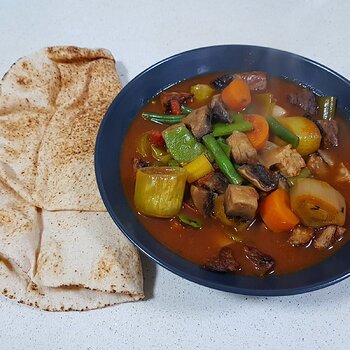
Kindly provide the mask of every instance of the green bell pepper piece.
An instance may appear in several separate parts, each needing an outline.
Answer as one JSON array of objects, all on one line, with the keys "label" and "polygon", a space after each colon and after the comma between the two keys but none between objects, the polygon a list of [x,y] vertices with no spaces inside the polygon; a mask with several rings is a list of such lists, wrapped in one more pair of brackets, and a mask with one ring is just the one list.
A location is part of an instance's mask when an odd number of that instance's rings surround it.
[{"label": "green bell pepper piece", "polygon": [[204,152],[204,147],[201,143],[197,142],[193,135],[186,127],[183,123],[179,123],[164,130],[162,134],[169,152],[175,160],[181,163],[186,163],[192,161]]}]

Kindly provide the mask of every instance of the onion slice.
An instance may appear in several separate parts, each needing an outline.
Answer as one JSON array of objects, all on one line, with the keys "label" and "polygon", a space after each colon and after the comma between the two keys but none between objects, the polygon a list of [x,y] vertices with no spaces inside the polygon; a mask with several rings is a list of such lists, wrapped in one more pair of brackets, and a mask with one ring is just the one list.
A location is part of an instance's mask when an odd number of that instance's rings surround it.
[{"label": "onion slice", "polygon": [[339,192],[326,182],[310,178],[300,178],[291,189],[290,192],[291,208],[300,219],[305,226],[314,227],[321,227],[334,224],[341,226],[345,224],[346,210],[346,206],[344,197]]}]

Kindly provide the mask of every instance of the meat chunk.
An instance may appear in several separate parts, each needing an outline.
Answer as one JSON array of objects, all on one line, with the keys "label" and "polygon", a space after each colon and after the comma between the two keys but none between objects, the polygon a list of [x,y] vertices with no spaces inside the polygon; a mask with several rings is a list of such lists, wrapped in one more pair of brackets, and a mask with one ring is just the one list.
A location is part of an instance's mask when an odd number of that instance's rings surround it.
[{"label": "meat chunk", "polygon": [[211,118],[208,112],[209,111],[207,106],[203,106],[201,107],[193,110],[190,114],[185,117],[182,121],[185,125],[189,127],[193,135],[198,139],[211,132],[212,128],[211,122]]},{"label": "meat chunk", "polygon": [[229,183],[226,177],[220,172],[213,172],[204,177],[197,181],[198,185],[218,194],[223,194],[226,190],[229,184]]},{"label": "meat chunk", "polygon": [[246,164],[239,167],[238,172],[246,179],[259,189],[265,192],[271,191],[277,188],[279,181],[279,177],[275,174],[266,168],[261,164]]},{"label": "meat chunk", "polygon": [[328,171],[329,169],[327,164],[326,164],[321,156],[315,153],[313,153],[308,157],[307,164],[308,169],[310,170],[313,175],[321,175],[321,176],[325,175]]},{"label": "meat chunk", "polygon": [[247,186],[234,185],[230,184],[225,192],[224,197],[224,207],[226,216],[231,219],[235,217],[239,217],[244,219],[248,221],[254,219],[257,209],[259,196],[257,192],[253,187]]},{"label": "meat chunk", "polygon": [[190,192],[193,203],[199,212],[204,216],[210,216],[213,208],[213,193],[203,188],[200,188],[193,185],[191,185]]},{"label": "meat chunk", "polygon": [[337,226],[337,228],[335,234],[335,240],[339,240],[343,238],[345,231],[346,233],[346,228],[345,228],[341,226]]},{"label": "meat chunk", "polygon": [[275,262],[273,258],[269,255],[263,253],[258,250],[257,248],[249,246],[244,246],[244,251],[248,260],[249,260],[253,263],[258,275],[262,276],[267,274],[273,270],[275,265]]},{"label": "meat chunk", "polygon": [[306,245],[311,241],[314,235],[315,229],[310,227],[306,227],[301,225],[298,225],[293,229],[290,237],[288,241],[291,245],[295,246],[299,246]]},{"label": "meat chunk", "polygon": [[249,163],[253,163],[257,162],[257,152],[250,142],[247,136],[243,133],[238,131],[234,131],[225,141],[231,146],[231,153],[236,163],[240,164]]},{"label": "meat chunk", "polygon": [[316,249],[326,249],[332,246],[335,239],[336,225],[330,225],[320,231],[314,241],[313,244]]},{"label": "meat chunk", "polygon": [[267,168],[274,166],[279,170],[282,175],[286,177],[293,176],[297,176],[300,172],[302,168],[306,165],[304,160],[300,154],[294,149],[292,149],[291,145],[287,145],[283,147],[279,147],[271,142],[267,142],[267,146],[261,151],[257,159]]},{"label": "meat chunk", "polygon": [[213,96],[210,105],[209,113],[212,119],[212,121],[226,123],[230,123],[233,121],[233,117],[229,114],[226,106],[222,100],[220,94]]},{"label": "meat chunk", "polygon": [[315,96],[311,90],[307,88],[303,88],[303,89],[294,93],[292,93],[288,95],[288,99],[291,104],[296,105],[300,107],[307,113],[311,114],[315,114],[317,109],[317,105]]},{"label": "meat chunk", "polygon": [[323,160],[328,166],[333,167],[335,165],[335,161],[333,156],[327,151],[322,149],[318,149],[317,153],[321,156]]},{"label": "meat chunk", "polygon": [[191,93],[183,92],[162,92],[160,95],[160,101],[164,109],[165,113],[171,113],[171,100],[175,100],[179,102],[180,105],[184,104],[184,103],[192,100],[193,96]]},{"label": "meat chunk", "polygon": [[219,254],[215,257],[211,259],[205,264],[203,265],[203,269],[204,268],[211,271],[224,272],[232,272],[239,271],[240,267],[239,263],[235,260],[232,249],[228,247],[223,247],[219,252]]},{"label": "meat chunk", "polygon": [[281,173],[282,175],[287,177],[299,175],[301,169],[305,167],[305,162],[301,155],[294,149],[292,149],[291,145],[287,145],[274,151],[275,153],[275,164],[277,168]]},{"label": "meat chunk", "polygon": [[234,80],[235,79],[241,79],[245,81],[248,85],[250,90],[253,91],[259,91],[266,90],[267,84],[267,76],[265,72],[259,71],[253,71],[251,72],[247,72],[237,73],[233,75]]},{"label": "meat chunk", "polygon": [[321,126],[320,131],[321,131],[322,139],[321,143],[322,147],[327,148],[335,147],[338,146],[338,125],[336,121],[337,120],[318,120],[318,125]]},{"label": "meat chunk", "polygon": [[330,225],[319,231],[319,232],[313,243],[314,247],[317,249],[327,249],[331,247],[338,240],[342,238],[346,230],[344,227],[334,225]]}]

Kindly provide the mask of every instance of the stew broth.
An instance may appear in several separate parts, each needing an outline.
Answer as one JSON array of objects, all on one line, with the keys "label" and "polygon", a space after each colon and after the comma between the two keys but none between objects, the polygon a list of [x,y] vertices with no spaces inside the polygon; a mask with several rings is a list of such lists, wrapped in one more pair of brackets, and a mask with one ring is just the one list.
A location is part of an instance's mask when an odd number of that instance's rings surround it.
[{"label": "stew broth", "polygon": [[[154,237],[174,252],[191,261],[198,264],[203,264],[218,253],[223,246],[229,245],[242,268],[238,273],[251,275],[255,275],[254,266],[245,258],[242,248],[242,243],[234,241],[227,237],[227,233],[232,232],[232,228],[225,225],[215,218],[204,218],[192,209],[184,207],[183,212],[189,216],[200,218],[204,224],[201,229],[185,227],[175,219],[162,219],[138,215],[139,220]],[[274,273],[283,274],[301,270],[318,263],[332,254],[348,240],[349,236],[348,231],[342,240],[335,243],[332,249],[318,250],[311,245],[304,247],[293,247],[287,242],[290,232],[280,233],[275,233],[268,230],[258,215],[256,219],[248,229],[235,234],[246,244],[251,245],[274,258],[275,262]],[[143,133],[152,130],[163,130],[168,126],[153,123],[140,117],[142,112],[164,113],[158,96],[153,101],[149,102],[136,117],[129,128],[122,148],[120,170],[125,193],[132,207],[134,207],[133,200],[135,181],[135,171],[133,167],[133,159],[138,156],[136,149],[137,141]],[[287,99],[287,95],[301,88],[292,82],[279,78],[269,77],[267,91],[271,92],[277,100],[279,105],[287,110],[288,115],[305,115],[299,106],[292,106]],[[336,163],[342,162],[346,165],[350,165],[350,156],[348,151],[350,147],[349,127],[341,117],[337,115],[336,119],[339,125],[339,146],[329,150]],[[218,74],[210,74],[182,82],[170,88],[169,91],[189,91],[192,85],[200,83],[209,84]],[[327,182],[342,193],[347,203],[350,203],[350,182],[340,183],[334,182],[335,174],[332,169],[324,178],[317,177]],[[194,109],[204,104],[203,103],[193,101],[187,105]],[[349,230],[349,211],[348,209],[345,227]],[[254,92],[252,96],[254,102]]]}]

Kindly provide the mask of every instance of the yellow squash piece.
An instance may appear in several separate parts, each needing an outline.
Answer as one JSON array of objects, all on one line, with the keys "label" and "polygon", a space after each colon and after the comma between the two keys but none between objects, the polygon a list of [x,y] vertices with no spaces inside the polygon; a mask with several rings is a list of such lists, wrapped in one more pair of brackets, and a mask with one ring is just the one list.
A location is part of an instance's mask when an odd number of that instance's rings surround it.
[{"label": "yellow squash piece", "polygon": [[137,140],[137,144],[136,148],[138,153],[143,157],[147,157],[151,156],[152,151],[151,146],[151,144],[149,140],[149,132],[146,132],[141,135],[141,137]]},{"label": "yellow squash piece", "polygon": [[[214,199],[214,206],[213,211],[214,217],[221,221],[224,224],[233,228],[235,233],[236,232],[243,231],[247,229],[251,223],[252,222],[244,222],[234,218],[233,219],[229,219],[226,215],[224,207],[224,196],[223,194],[218,196]],[[231,244],[233,239],[235,242],[240,241],[236,238],[239,237],[232,232],[228,232],[226,235],[226,240],[229,239]],[[221,240],[224,241],[224,237],[221,237]]]},{"label": "yellow squash piece", "polygon": [[344,197],[339,192],[326,182],[310,178],[299,178],[290,191],[290,196],[291,208],[295,214],[299,217],[304,225],[312,227],[321,227],[334,224],[336,225],[343,226],[345,222],[346,214],[346,205]]},{"label": "yellow squash piece", "polygon": [[179,167],[146,167],[146,168],[137,169],[134,198],[134,203],[137,211],[145,215],[154,217],[169,218],[178,214],[181,208],[183,199],[187,175],[185,170]]},{"label": "yellow squash piece", "polygon": [[214,217],[215,217],[221,221],[224,224],[228,226],[234,227],[235,226],[235,222],[234,220],[230,220],[226,215],[224,208],[224,195],[220,195],[214,199]]},{"label": "yellow squash piece", "polygon": [[160,148],[153,144],[151,144],[152,156],[152,157],[158,161],[163,165],[169,164],[168,163],[172,157],[171,158],[171,154],[164,150],[165,149]]},{"label": "yellow squash piece", "polygon": [[208,85],[206,84],[197,84],[193,86],[191,86],[190,91],[194,96],[196,100],[201,101],[205,100],[212,96],[215,91],[215,90]]},{"label": "yellow squash piece", "polygon": [[187,175],[187,183],[191,183],[210,173],[214,171],[214,170],[211,164],[207,158],[204,154],[201,154],[201,155],[189,163],[184,166],[185,171],[186,169]]}]

